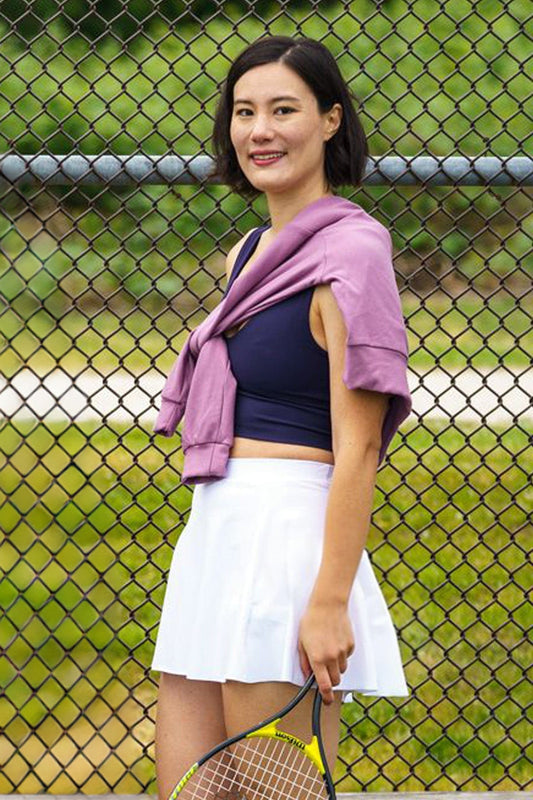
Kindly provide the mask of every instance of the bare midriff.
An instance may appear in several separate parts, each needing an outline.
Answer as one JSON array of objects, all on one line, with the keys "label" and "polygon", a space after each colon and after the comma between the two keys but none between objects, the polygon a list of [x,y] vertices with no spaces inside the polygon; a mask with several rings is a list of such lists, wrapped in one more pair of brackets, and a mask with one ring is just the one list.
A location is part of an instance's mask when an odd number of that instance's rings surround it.
[{"label": "bare midriff", "polygon": [[[234,441],[228,457],[235,458],[288,458],[320,461],[324,463],[334,464],[334,456],[332,451],[305,445],[268,441],[235,436]],[[327,351],[325,336],[319,312],[315,289],[310,307],[309,324],[312,335],[318,345]],[[264,233],[256,249],[240,273],[235,282],[248,272],[251,266],[267,245],[263,240]],[[230,336],[245,326],[246,322],[240,325],[226,330],[225,335]]]},{"label": "bare midriff", "polygon": [[253,458],[288,458],[320,461],[329,464],[334,464],[333,452],[304,445],[297,445],[288,443],[259,440],[236,436],[228,457]]}]

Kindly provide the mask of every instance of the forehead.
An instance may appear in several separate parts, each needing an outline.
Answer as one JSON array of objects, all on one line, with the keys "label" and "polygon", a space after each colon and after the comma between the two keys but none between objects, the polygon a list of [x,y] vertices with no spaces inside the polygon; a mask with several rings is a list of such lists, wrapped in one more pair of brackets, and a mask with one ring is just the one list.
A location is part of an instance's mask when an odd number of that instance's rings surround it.
[{"label": "forehead", "polygon": [[253,104],[275,102],[281,98],[292,97],[296,101],[304,102],[312,97],[312,93],[306,83],[291,68],[279,63],[271,63],[250,68],[234,83],[233,98],[234,103],[241,101]]}]

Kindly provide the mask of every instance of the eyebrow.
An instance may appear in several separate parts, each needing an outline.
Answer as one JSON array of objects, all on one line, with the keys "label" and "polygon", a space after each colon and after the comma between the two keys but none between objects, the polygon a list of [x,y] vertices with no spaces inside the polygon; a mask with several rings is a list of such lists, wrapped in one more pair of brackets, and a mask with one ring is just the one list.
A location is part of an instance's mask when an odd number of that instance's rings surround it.
[{"label": "eyebrow", "polygon": [[[271,99],[270,103],[274,103],[280,101],[286,100],[290,101],[299,102],[299,98],[291,96],[279,96]],[[239,98],[234,101],[235,104],[242,103],[253,104],[253,101],[243,98]]]}]

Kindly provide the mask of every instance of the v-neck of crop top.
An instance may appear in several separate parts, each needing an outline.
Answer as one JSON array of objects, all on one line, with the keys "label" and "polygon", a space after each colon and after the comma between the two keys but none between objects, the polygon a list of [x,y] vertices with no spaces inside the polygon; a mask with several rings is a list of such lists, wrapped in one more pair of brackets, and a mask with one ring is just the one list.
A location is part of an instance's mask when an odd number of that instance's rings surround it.
[{"label": "v-neck of crop top", "polygon": [[[309,322],[310,307],[315,286],[309,286],[284,298],[253,315],[233,333],[225,332],[230,365],[237,384],[235,405],[234,434],[241,437],[311,446],[331,451],[332,443],[328,354],[313,338]],[[235,279],[254,250],[265,225],[250,234],[240,250],[228,284]]]},{"label": "v-neck of crop top", "polygon": [[[315,286],[310,286],[289,297],[277,304],[278,308],[292,306],[296,303],[300,314],[305,321],[303,336],[311,345],[318,357],[319,361],[328,360],[327,350],[317,343],[311,331],[309,319],[309,311]],[[239,251],[224,294],[225,296],[234,281],[242,271],[252,254],[255,250],[263,232],[268,229],[270,225],[263,225],[251,232]],[[232,333],[228,331],[222,334],[229,345],[242,332],[255,317],[254,316],[237,327]],[[259,315],[271,317],[272,313],[276,314],[276,305],[262,311]]]},{"label": "v-neck of crop top", "polygon": [[262,234],[266,230],[271,227],[268,225],[263,225],[251,232],[240,249],[230,276],[227,287],[224,293],[225,295],[232,284],[236,279],[257,247]]}]

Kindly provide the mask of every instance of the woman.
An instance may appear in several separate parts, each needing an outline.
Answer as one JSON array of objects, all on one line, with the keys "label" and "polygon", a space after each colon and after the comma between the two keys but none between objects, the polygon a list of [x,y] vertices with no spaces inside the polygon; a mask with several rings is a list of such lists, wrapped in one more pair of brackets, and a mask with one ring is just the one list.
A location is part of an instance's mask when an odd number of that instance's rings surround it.
[{"label": "woman", "polygon": [[[377,391],[347,389],[342,378],[347,333],[343,317],[328,282],[295,293],[224,333],[238,388],[235,412],[235,434],[224,479],[195,486],[191,515],[173,556],[152,668],[161,671],[156,726],[156,762],[159,797],[164,800],[187,768],[217,743],[255,724],[286,704],[313,670],[324,701],[322,723],[326,752],[332,772],[337,754],[341,706],[352,690],[375,695],[407,695],[395,632],[365,549],[372,508],[382,428],[390,395]],[[218,173],[223,182],[251,198],[265,192],[271,222],[248,233],[229,252],[226,267],[229,288],[246,274],[289,222],[308,205],[332,194],[335,186],[360,184],[368,152],[365,136],[333,56],[315,40],[276,36],[262,38],[243,51],[232,65],[217,110],[213,139]],[[311,692],[284,721],[286,731],[309,741]]]}]

